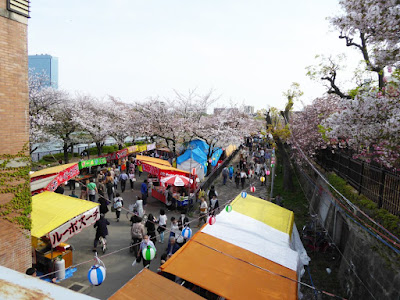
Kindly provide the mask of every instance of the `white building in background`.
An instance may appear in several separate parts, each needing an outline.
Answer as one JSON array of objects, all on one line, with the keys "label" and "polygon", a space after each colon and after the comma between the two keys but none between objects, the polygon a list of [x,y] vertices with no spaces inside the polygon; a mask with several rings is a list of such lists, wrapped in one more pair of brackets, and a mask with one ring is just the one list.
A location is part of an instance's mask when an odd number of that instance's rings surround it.
[{"label": "white building in background", "polygon": [[254,113],[254,106],[244,106],[244,113],[251,115],[255,114]]}]

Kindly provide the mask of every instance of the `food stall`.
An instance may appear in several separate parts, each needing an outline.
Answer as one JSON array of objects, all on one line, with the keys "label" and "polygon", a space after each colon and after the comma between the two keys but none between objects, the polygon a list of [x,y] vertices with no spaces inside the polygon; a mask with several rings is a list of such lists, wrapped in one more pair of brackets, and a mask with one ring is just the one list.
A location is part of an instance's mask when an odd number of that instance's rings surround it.
[{"label": "food stall", "polygon": [[33,260],[38,270],[46,273],[54,271],[56,260],[61,256],[65,261],[65,269],[73,264],[73,255],[71,246],[64,243],[71,237],[97,221],[100,217],[99,204],[92,202],[58,194],[53,192],[45,191],[32,197],[32,211],[31,215],[32,225],[31,233],[33,252]]},{"label": "food stall", "polygon": [[[159,184],[163,179],[170,176],[180,176],[188,178],[190,182],[190,189],[195,189],[196,185],[196,176],[190,175],[190,173],[173,167],[172,168],[169,162],[161,159],[151,157],[143,156],[138,155],[136,158],[138,163],[142,165],[143,171],[148,173],[150,179],[154,185],[150,194],[155,198],[164,203],[166,203],[165,190],[168,184]],[[178,202],[178,206],[182,206],[187,205],[189,201],[188,196],[181,199],[177,192],[177,185],[171,185],[173,188],[173,194],[176,198]],[[186,185],[180,185],[181,188]],[[188,184],[185,186],[189,186]]]},{"label": "food stall", "polygon": [[38,194],[47,191],[55,191],[59,185],[79,175],[79,168],[77,163],[69,163],[71,164],[66,164],[48,168],[37,171],[30,174],[31,187],[31,191],[32,195]]}]

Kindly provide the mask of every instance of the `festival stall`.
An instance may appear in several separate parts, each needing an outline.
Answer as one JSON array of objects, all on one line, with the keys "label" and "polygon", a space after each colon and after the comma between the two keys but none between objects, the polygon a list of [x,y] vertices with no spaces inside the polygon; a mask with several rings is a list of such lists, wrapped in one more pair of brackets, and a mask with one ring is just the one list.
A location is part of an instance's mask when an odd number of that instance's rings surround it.
[{"label": "festival stall", "polygon": [[55,191],[58,186],[79,175],[79,167],[77,163],[71,163],[69,164],[61,165],[44,169],[34,172],[30,174],[31,187],[31,191],[32,195],[38,194],[47,191]]},{"label": "festival stall", "polygon": [[[182,185],[189,187],[193,189],[196,187],[196,176],[190,175],[190,173],[176,168],[172,167],[168,161],[156,158],[138,155],[136,157],[137,163],[141,165],[144,172],[148,172],[149,176],[148,180],[152,182],[154,186],[151,191],[151,195],[155,198],[164,203],[166,203],[165,190],[168,184],[160,184],[164,178],[171,176],[180,176],[185,177],[190,179],[187,184]],[[183,206],[188,204],[189,200],[186,196],[182,198],[177,196],[177,192],[176,185],[171,185],[173,189],[173,194],[177,197],[178,205]]]},{"label": "festival stall", "polygon": [[[309,263],[309,258],[300,240],[294,221],[294,214],[290,211],[265,200],[248,195],[244,192],[237,196],[234,201],[215,217],[213,225],[207,224],[198,232],[164,264],[161,266],[161,270],[175,275],[215,294],[226,299],[298,299],[298,282],[304,271],[303,266]],[[206,259],[207,264],[203,264]]]},{"label": "festival stall", "polygon": [[32,209],[31,218],[32,222],[31,237],[35,255],[34,256],[38,270],[45,272],[53,271],[55,262],[58,257],[62,256],[65,261],[65,267],[67,268],[72,265],[73,256],[72,255],[72,249],[69,245],[65,243],[69,238],[96,222],[100,218],[99,208],[99,204],[88,201],[70,197],[47,191],[45,191],[32,197]]},{"label": "festival stall", "polygon": [[79,170],[81,170],[85,168],[94,167],[94,166],[103,165],[107,164],[107,159],[104,157],[98,157],[100,158],[95,158],[87,160],[81,161],[78,163],[79,167]]},{"label": "festival stall", "polygon": [[122,149],[115,152],[106,154],[99,157],[101,158],[105,157],[107,161],[108,162],[112,162],[116,160],[119,160],[123,158],[128,156],[128,149],[126,148],[124,149]]},{"label": "festival stall", "polygon": [[140,272],[109,298],[109,300],[131,300],[138,299],[136,300],[149,299],[168,299],[185,300],[189,299],[198,300],[204,299],[191,291],[172,281],[145,268],[143,268]]},{"label": "festival stall", "polygon": [[203,180],[205,176],[207,173],[207,156],[200,148],[197,148],[193,149],[189,149],[185,151],[182,155],[177,158],[177,168],[188,172],[192,172],[193,169],[195,169],[195,173],[199,179],[199,180]]}]

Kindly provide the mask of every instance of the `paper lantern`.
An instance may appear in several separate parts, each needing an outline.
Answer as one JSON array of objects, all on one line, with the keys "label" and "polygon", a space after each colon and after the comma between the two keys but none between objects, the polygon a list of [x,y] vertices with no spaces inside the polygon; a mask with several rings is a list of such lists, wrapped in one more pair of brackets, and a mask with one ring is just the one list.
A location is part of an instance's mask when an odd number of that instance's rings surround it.
[{"label": "paper lantern", "polygon": [[250,189],[250,191],[254,193],[256,189],[254,186],[251,186]]},{"label": "paper lantern", "polygon": [[216,222],[216,220],[215,216],[210,216],[208,220],[208,222],[211,226],[212,225]]},{"label": "paper lantern", "polygon": [[271,168],[274,168],[274,164],[271,164]]},{"label": "paper lantern", "polygon": [[232,210],[232,206],[228,204],[225,209],[227,213],[228,212],[231,212]]},{"label": "paper lantern", "polygon": [[209,163],[212,163],[212,159],[209,159]]},{"label": "paper lantern", "polygon": [[273,154],[272,152],[272,158],[276,157],[275,156],[274,152]]},{"label": "paper lantern", "polygon": [[266,175],[269,176],[270,174],[270,170],[266,170]]},{"label": "paper lantern", "polygon": [[247,192],[246,191],[242,191],[241,194],[241,195],[242,198],[246,198],[247,196]]},{"label": "paper lantern", "polygon": [[216,160],[214,156],[212,159],[212,160]]},{"label": "paper lantern", "polygon": [[190,239],[192,235],[192,231],[189,227],[185,227],[182,231],[182,236],[186,239]]},{"label": "paper lantern", "polygon": [[263,176],[261,176],[260,179],[261,182],[265,182],[265,177]]},{"label": "paper lantern", "polygon": [[148,261],[152,260],[153,259],[154,259],[156,252],[156,250],[152,247],[150,246],[151,245],[147,246],[147,248],[143,249],[142,252],[143,259],[147,260]]},{"label": "paper lantern", "polygon": [[91,284],[95,286],[99,286],[104,280],[106,276],[106,268],[97,264],[91,267],[88,272],[88,279]]}]

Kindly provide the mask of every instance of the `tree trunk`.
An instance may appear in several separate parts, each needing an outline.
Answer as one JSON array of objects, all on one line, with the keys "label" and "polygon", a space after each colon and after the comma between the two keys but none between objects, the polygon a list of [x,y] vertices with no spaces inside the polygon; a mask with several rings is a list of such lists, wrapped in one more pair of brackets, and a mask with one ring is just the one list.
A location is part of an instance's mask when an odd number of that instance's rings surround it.
[{"label": "tree trunk", "polygon": [[69,146],[68,148],[68,144],[65,140],[64,143],[63,147],[64,157],[64,161],[66,164],[69,163],[68,150]]},{"label": "tree trunk", "polygon": [[287,147],[285,144],[284,145],[280,139],[278,139],[277,144],[280,156],[281,159],[280,159],[283,166],[283,187],[286,191],[290,191],[292,192],[294,191],[293,178],[293,171],[291,167],[290,160],[290,158],[287,151],[288,151]]},{"label": "tree trunk", "polygon": [[[99,157],[102,153],[102,143],[100,142],[96,142],[96,144],[98,155]],[[89,150],[88,148],[88,152],[89,154]]]}]

